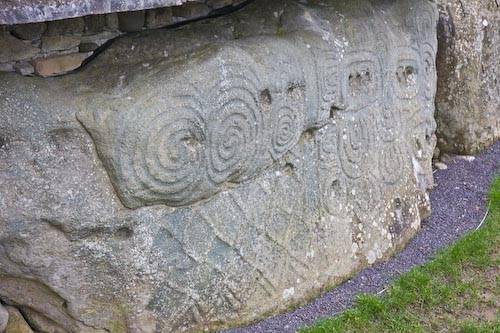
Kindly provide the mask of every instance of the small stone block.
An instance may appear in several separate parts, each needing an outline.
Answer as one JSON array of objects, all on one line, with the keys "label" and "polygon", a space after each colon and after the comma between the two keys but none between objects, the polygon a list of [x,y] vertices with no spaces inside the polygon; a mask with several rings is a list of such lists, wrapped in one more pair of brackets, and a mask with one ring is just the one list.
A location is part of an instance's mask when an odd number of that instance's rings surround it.
[{"label": "small stone block", "polygon": [[107,18],[106,20],[106,15],[89,15],[91,16],[84,17],[85,27],[85,33],[87,34],[91,34],[98,33],[104,30],[105,30],[106,24]]},{"label": "small stone block", "polygon": [[146,11],[146,22],[145,26],[148,28],[158,28],[167,26],[174,23],[172,15],[172,8],[156,8],[158,9],[153,9]]},{"label": "small stone block", "polygon": [[211,8],[213,9],[217,9],[225,7],[230,6],[232,5],[234,1],[232,0],[207,0],[206,4]]},{"label": "small stone block", "polygon": [[14,64],[15,63],[11,63],[7,62],[9,63],[0,63],[0,72],[11,72],[15,71]]},{"label": "small stone block", "polygon": [[40,58],[33,60],[33,64],[35,69],[35,73],[40,76],[44,77],[55,76],[63,74],[80,67],[83,61],[93,53],[91,52],[87,53],[77,53],[47,58]]},{"label": "small stone block", "polygon": [[145,11],[134,11],[132,12],[126,12],[118,13],[119,30],[126,32],[134,32],[142,30],[145,22]]},{"label": "small stone block", "polygon": [[68,50],[72,49],[76,47],[80,44],[80,39],[75,37],[65,36],[59,35],[61,36],[42,36],[42,51],[45,52],[61,51]]},{"label": "small stone block", "polygon": [[29,76],[33,74],[34,73],[34,69],[32,65],[30,63],[26,62],[18,62],[20,63],[16,63],[14,67],[16,71],[20,74],[24,76]]},{"label": "small stone block", "polygon": [[48,22],[47,30],[45,34],[48,36],[69,35],[80,35],[84,30],[85,25],[84,21],[82,17],[74,18]]},{"label": "small stone block", "polygon": [[108,30],[115,31],[119,29],[119,27],[118,14],[116,13],[106,14],[106,29]]},{"label": "small stone block", "polygon": [[208,15],[210,12],[210,8],[204,4],[198,3],[190,3],[180,6],[172,7],[172,13],[174,17],[179,17],[183,18],[187,20],[202,17]]},{"label": "small stone block", "polygon": [[17,37],[24,40],[36,40],[40,38],[47,28],[47,27],[46,23],[42,22],[40,23],[31,23],[27,24],[15,25],[13,30],[12,31],[13,34]]}]

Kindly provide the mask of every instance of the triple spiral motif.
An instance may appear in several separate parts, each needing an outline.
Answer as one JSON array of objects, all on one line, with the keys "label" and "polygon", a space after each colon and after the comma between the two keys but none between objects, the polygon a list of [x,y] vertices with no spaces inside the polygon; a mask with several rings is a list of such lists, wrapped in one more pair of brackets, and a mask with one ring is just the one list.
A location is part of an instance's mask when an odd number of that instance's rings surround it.
[{"label": "triple spiral motif", "polygon": [[[140,119],[135,112],[126,119],[128,130],[122,129],[123,133],[127,131],[132,132],[136,140],[133,153],[119,152],[122,159],[121,178],[128,182],[127,189],[134,189],[128,192],[122,191],[122,196],[131,196],[133,200],[125,201],[135,207],[137,201],[150,204],[162,203],[174,206],[181,206],[193,203],[217,193],[225,183],[238,183],[254,177],[261,170],[282,156],[296,144],[302,131],[303,92],[297,86],[286,91],[268,92],[263,86],[253,68],[258,66],[252,63],[244,65],[226,60],[218,65],[222,67],[219,80],[212,86],[205,87],[192,85],[175,87],[168,105],[159,106],[154,112],[154,116]],[[184,95],[179,91],[192,92]],[[293,81],[284,86],[293,86]],[[261,97],[267,94],[267,99]]]},{"label": "triple spiral motif", "polygon": [[[323,45],[312,52],[296,50],[294,44],[282,41],[278,46],[267,42],[257,51],[244,45],[224,49],[204,63],[208,80],[193,81],[189,76],[181,77],[159,89],[155,89],[138,104],[125,106],[123,111],[110,112],[101,120],[82,117],[81,121],[96,139],[98,149],[118,193],[126,206],[132,208],[155,204],[183,206],[208,198],[232,184],[240,183],[255,177],[292,149],[306,130],[336,119],[338,123],[332,133],[335,144],[325,145],[321,158],[332,158],[321,162],[335,167],[335,175],[357,181],[368,173],[382,178],[385,184],[397,184],[402,177],[405,161],[397,139],[400,135],[398,117],[399,113],[384,104],[380,95],[387,93],[386,87],[392,87],[392,98],[414,100],[414,88],[426,99],[431,99],[435,75],[432,47],[422,46],[418,53],[404,48],[398,48],[399,54],[389,65],[394,67],[399,80],[391,85],[384,82],[386,77],[381,68],[382,60],[375,53],[362,49],[348,54],[344,63]],[[326,48],[327,66],[314,66]],[[344,182],[340,181],[328,191],[344,193],[338,189]],[[312,54],[314,59],[306,59],[296,54]],[[319,108],[318,114],[311,112],[311,106]],[[413,82],[415,76],[420,82]]]}]

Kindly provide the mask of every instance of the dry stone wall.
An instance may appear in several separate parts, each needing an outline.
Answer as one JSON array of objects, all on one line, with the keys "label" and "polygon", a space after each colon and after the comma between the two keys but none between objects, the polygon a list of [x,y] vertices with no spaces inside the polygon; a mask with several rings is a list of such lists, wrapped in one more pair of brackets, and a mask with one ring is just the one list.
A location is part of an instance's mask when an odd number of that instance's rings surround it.
[{"label": "dry stone wall", "polygon": [[418,231],[421,219],[430,213],[428,190],[433,186],[431,163],[435,142],[434,100],[437,9],[434,3],[426,0],[370,1],[325,1],[317,4],[259,0],[233,14],[208,21],[202,21],[171,31],[157,30],[121,37],[89,64],[73,74],[47,79],[0,72],[0,301],[31,326],[54,332],[159,332],[198,331],[242,324],[301,302],[399,249]]},{"label": "dry stone wall", "polygon": [[[100,47],[126,32],[136,32],[149,29],[155,29],[175,26],[189,21],[203,18],[234,10],[246,2],[241,0],[207,0],[205,1],[190,1],[183,4],[167,2],[172,7],[164,7],[122,12],[116,12],[122,7],[114,7],[113,12],[105,14],[68,18],[71,12],[64,13],[61,4],[57,5],[58,11],[49,16],[51,3],[42,4],[40,13],[32,13],[38,7],[30,3],[5,5],[0,3],[0,71],[15,71],[23,75],[36,75],[45,77],[60,75],[79,68],[85,61],[98,52]],[[96,10],[84,11],[86,7],[81,4],[71,6],[71,1],[67,1],[67,10],[78,8],[87,14],[93,14],[112,11]],[[25,21],[30,23],[18,24],[1,24]],[[18,13],[24,12],[27,16],[13,16]],[[138,9],[131,5],[127,10]],[[37,22],[42,17],[45,21]],[[139,2],[135,2],[135,6],[139,6]],[[157,6],[163,4],[158,1]],[[100,5],[100,1],[94,1]]]}]

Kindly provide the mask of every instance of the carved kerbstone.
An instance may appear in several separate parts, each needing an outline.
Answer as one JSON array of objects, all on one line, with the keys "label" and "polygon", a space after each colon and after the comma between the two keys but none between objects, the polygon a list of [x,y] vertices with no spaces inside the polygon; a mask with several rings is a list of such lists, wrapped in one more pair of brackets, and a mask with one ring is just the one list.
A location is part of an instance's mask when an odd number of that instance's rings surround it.
[{"label": "carved kerbstone", "polygon": [[427,0],[384,1],[379,3],[345,0],[306,5],[291,1],[257,1],[236,14],[171,30],[159,30],[118,39],[112,46],[77,73],[53,79],[28,78],[6,73],[0,77],[0,291],[0,299],[30,309],[69,331],[164,332],[210,328],[241,324],[298,303],[398,249],[418,230],[422,217],[429,213],[427,190],[432,186],[431,156],[435,145],[434,98],[435,91],[436,7]]}]

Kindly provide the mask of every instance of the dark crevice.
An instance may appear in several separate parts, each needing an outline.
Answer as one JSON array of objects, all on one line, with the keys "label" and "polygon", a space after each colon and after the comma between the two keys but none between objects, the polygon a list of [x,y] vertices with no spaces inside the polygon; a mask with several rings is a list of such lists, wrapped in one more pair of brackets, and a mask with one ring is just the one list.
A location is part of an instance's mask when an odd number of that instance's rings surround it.
[{"label": "dark crevice", "polygon": [[18,308],[17,308],[22,316],[27,325],[34,331],[32,332],[39,332],[37,323],[32,319],[31,319],[29,314],[28,313],[28,309],[31,311],[35,312],[40,316],[44,317],[44,319],[51,323],[51,324],[59,326],[59,325],[39,312],[27,307],[23,306]]},{"label": "dark crevice", "polygon": [[402,203],[400,198],[396,198],[395,200],[394,198],[394,202],[396,209],[400,209],[402,204]]},{"label": "dark crevice", "polygon": [[9,143],[9,142],[8,138],[5,137],[0,135],[0,149],[4,146]]},{"label": "dark crevice", "polygon": [[265,104],[270,105],[272,104],[272,97],[270,93],[269,89],[264,89],[260,94],[260,98],[261,102]]},{"label": "dark crevice", "polygon": [[294,164],[290,162],[286,162],[283,168],[284,173],[288,175],[292,175],[295,171],[295,166]]},{"label": "dark crevice", "polygon": [[333,104],[330,108],[330,112],[329,117],[331,119],[333,119],[338,112],[346,109],[342,106]]},{"label": "dark crevice", "polygon": [[24,307],[21,306],[21,307],[13,305],[10,305],[11,307],[16,308],[26,324],[33,332],[38,332],[36,325],[29,320],[28,317],[23,309]]},{"label": "dark crevice", "polygon": [[121,227],[116,230],[115,235],[116,236],[121,239],[125,239],[129,238],[133,236],[133,230],[130,228],[126,226],[122,227]]}]

